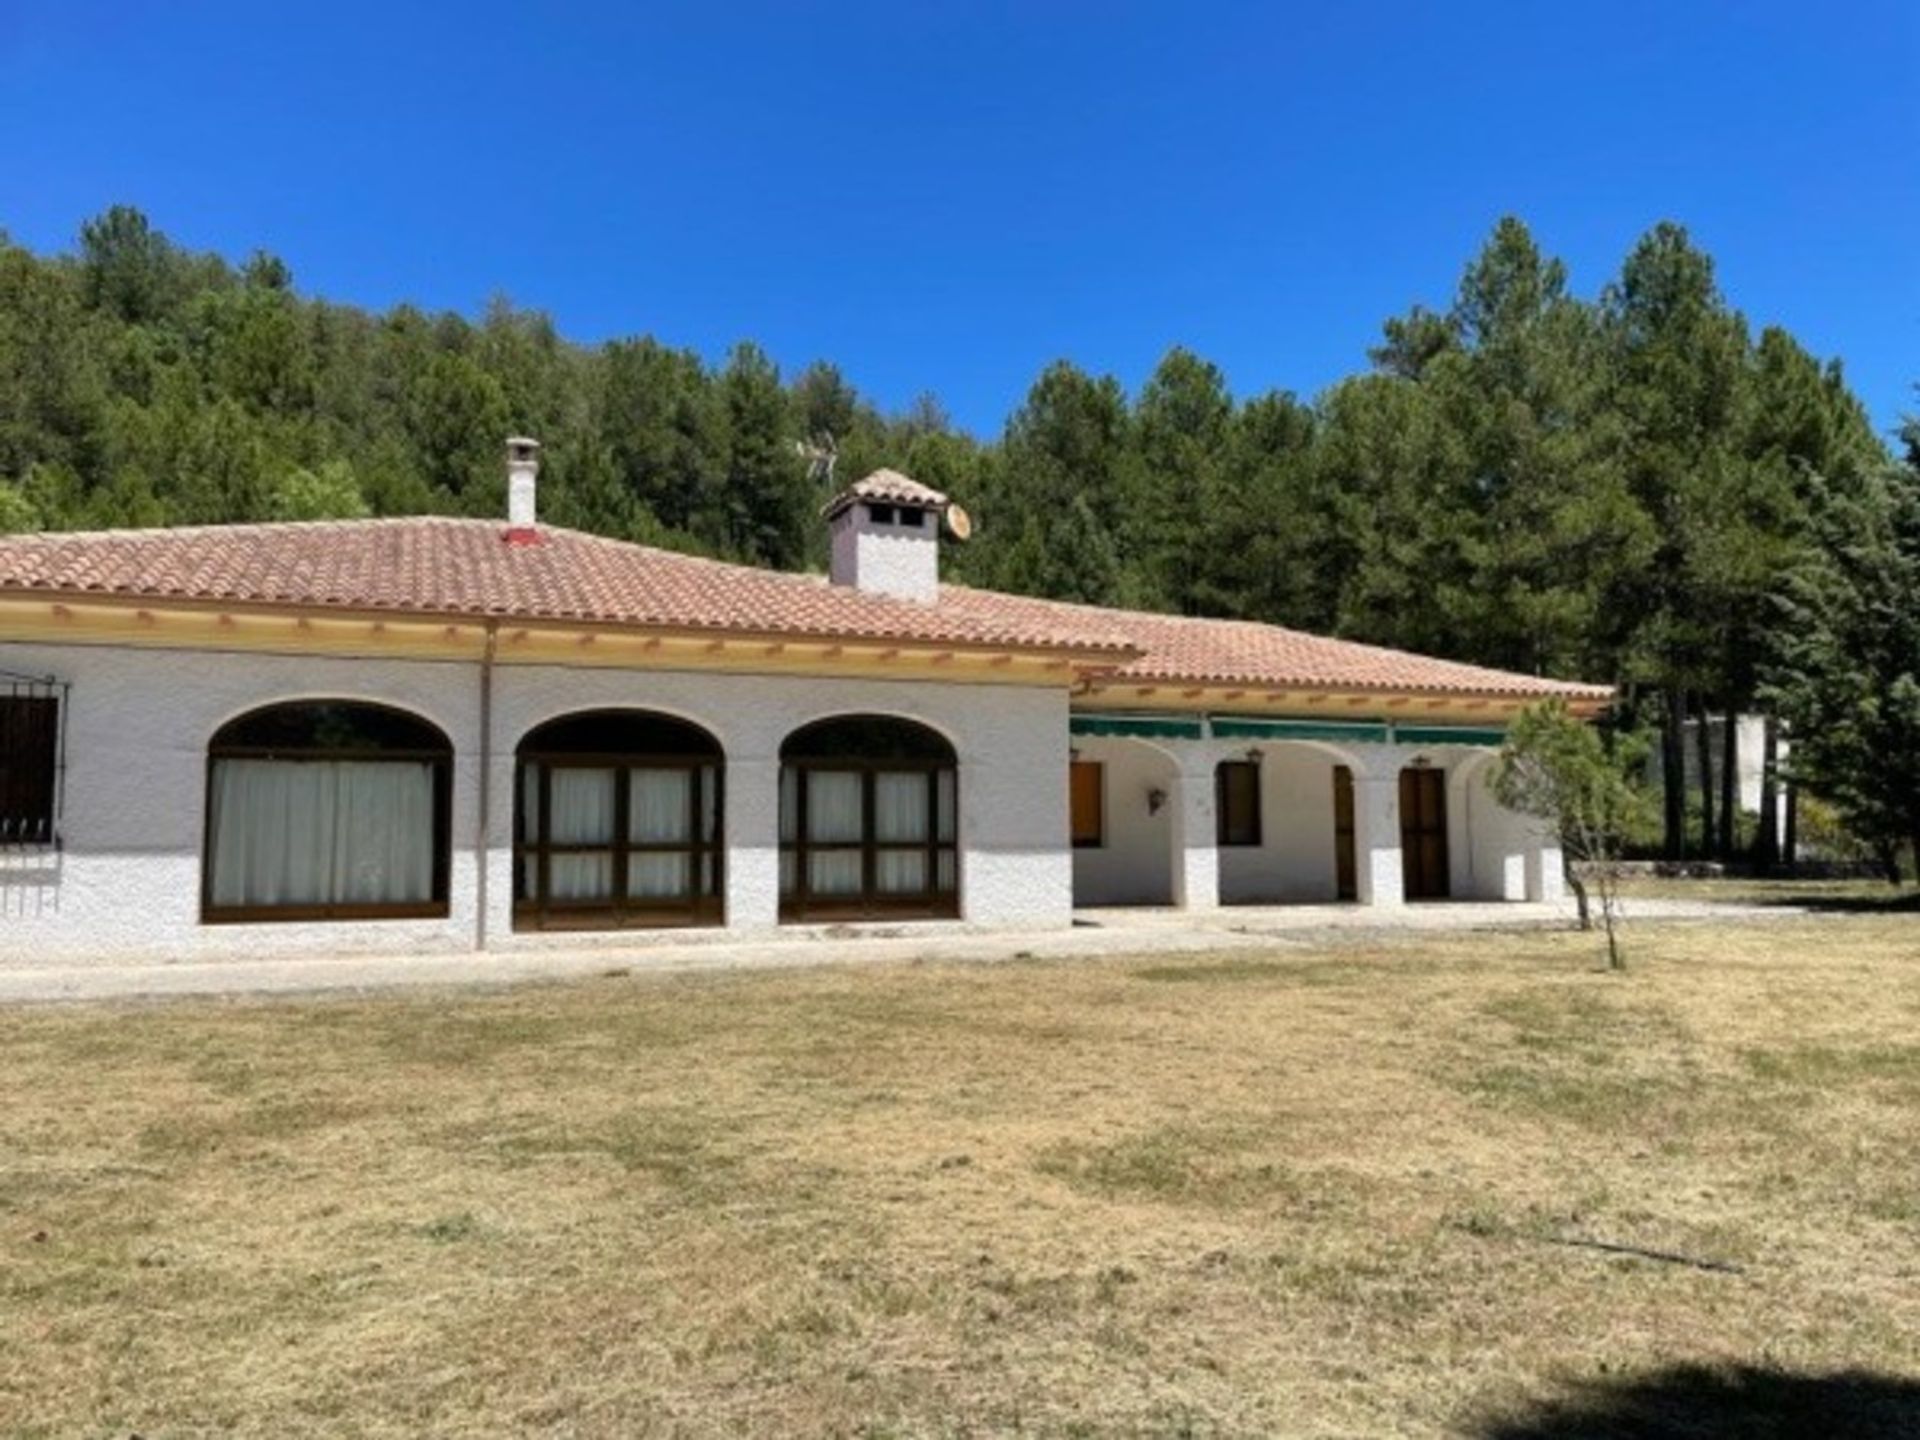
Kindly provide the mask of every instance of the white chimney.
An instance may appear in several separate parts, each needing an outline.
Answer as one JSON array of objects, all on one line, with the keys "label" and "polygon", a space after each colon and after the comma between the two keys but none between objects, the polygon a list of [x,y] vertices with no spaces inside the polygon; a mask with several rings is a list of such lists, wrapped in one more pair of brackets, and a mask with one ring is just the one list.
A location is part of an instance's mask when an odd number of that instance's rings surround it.
[{"label": "white chimney", "polygon": [[933,602],[938,596],[938,551],[940,528],[948,497],[896,472],[880,469],[836,495],[823,510],[831,531],[830,579],[834,584],[921,602]]},{"label": "white chimney", "polygon": [[511,437],[507,441],[508,501],[508,524],[506,538],[509,543],[524,544],[537,543],[537,481],[539,441],[526,437]]}]

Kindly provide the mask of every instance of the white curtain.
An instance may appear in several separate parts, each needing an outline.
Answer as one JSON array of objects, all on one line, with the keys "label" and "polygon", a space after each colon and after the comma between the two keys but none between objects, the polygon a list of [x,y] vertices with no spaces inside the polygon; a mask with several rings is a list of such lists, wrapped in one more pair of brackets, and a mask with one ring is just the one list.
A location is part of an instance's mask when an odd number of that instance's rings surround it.
[{"label": "white curtain", "polygon": [[926,857],[925,850],[882,850],[876,854],[876,888],[882,894],[903,894],[920,893],[927,890]]},{"label": "white curtain", "polygon": [[605,852],[549,854],[549,898],[556,900],[584,900],[607,899],[613,894],[613,856]]},{"label": "white curtain", "polygon": [[930,837],[929,794],[928,778],[924,772],[881,772],[875,775],[875,839],[883,844],[924,842]]},{"label": "white curtain", "polygon": [[862,776],[859,772],[816,770],[807,773],[808,841],[820,844],[859,844],[864,837],[863,792]]},{"label": "white curtain", "polygon": [[605,768],[590,769],[555,767],[551,771],[550,790],[549,841],[558,844],[611,843],[614,839],[614,822],[616,799],[616,771]]},{"label": "white curtain", "polygon": [[[692,772],[684,769],[637,769],[630,771],[629,840],[641,844],[683,844],[692,842]],[[690,893],[691,857],[686,854],[630,853],[628,859],[628,894],[637,898],[685,897]]]},{"label": "white curtain", "polygon": [[[551,844],[613,843],[618,773],[610,768],[580,768],[556,766],[550,770],[548,827]],[[611,898],[613,891],[613,857],[610,851],[549,855],[549,898],[557,900],[590,900]]]},{"label": "white curtain", "polygon": [[629,840],[644,844],[668,844],[687,843],[692,840],[692,772],[684,769],[636,769],[630,772]]},{"label": "white curtain", "polygon": [[813,851],[809,853],[808,879],[810,891],[817,895],[834,895],[857,894],[862,890],[862,851]]},{"label": "white curtain", "polygon": [[434,898],[434,765],[423,761],[291,761],[234,758],[213,761],[211,896],[215,905],[240,907],[424,903]]}]

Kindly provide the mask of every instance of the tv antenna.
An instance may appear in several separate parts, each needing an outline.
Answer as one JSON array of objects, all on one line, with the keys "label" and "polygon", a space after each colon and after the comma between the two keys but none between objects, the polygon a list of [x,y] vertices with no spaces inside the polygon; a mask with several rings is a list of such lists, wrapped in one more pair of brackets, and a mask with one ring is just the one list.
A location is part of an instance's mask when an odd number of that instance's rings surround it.
[{"label": "tv antenna", "polygon": [[798,440],[794,442],[795,453],[807,462],[809,480],[831,485],[837,454],[837,446],[831,431],[823,431],[811,440]]}]

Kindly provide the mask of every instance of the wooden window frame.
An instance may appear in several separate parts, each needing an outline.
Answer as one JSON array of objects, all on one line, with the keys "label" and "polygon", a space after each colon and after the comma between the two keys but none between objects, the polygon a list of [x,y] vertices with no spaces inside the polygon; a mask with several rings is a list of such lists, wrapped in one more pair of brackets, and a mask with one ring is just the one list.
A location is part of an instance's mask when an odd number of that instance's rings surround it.
[{"label": "wooden window frame", "polygon": [[[958,755],[948,738],[916,719],[879,712],[853,712],[822,717],[791,732],[781,747],[779,789],[780,921],[803,923],[875,920],[953,919],[961,915],[965,873]],[[810,776],[815,773],[852,773],[860,778],[861,834],[858,842],[815,843],[810,838]],[[878,774],[923,774],[928,790],[928,833],[922,842],[883,842],[876,838]],[[810,886],[813,853],[859,851],[861,883],[857,893],[815,893]],[[924,889],[908,892],[882,892],[878,885],[878,858],[889,851],[924,851]],[[951,837],[942,839],[940,795],[944,778],[952,790]],[[951,856],[952,888],[940,889],[941,859]],[[791,815],[786,805],[789,787],[793,795]],[[792,888],[785,881],[791,864]]]},{"label": "wooden window frame", "polygon": [[[513,907],[515,930],[597,930],[712,927],[725,923],[725,756],[717,747],[709,753],[599,752],[523,750],[516,758],[514,786]],[[606,842],[554,843],[547,838],[551,828],[551,778],[555,769],[613,770],[616,775],[613,838]],[[692,842],[636,842],[630,839],[631,771],[671,769],[690,771],[689,799]],[[613,863],[610,897],[555,901],[549,891],[553,855],[608,853]],[[691,898],[632,896],[627,893],[630,859],[637,854],[686,854],[696,891]],[[529,842],[524,806],[525,774],[530,765],[539,767],[539,839]],[[704,830],[703,771],[713,770],[712,835]],[[537,894],[526,894],[525,863],[530,857],[536,866]],[[711,894],[705,892],[700,876],[711,873]]]},{"label": "wooden window frame", "polygon": [[[1071,760],[1069,766],[1069,806],[1070,840],[1072,848],[1080,850],[1103,850],[1107,845],[1106,763],[1098,760]],[[1076,792],[1073,787],[1073,772],[1087,768],[1094,772],[1093,790],[1095,815],[1094,833],[1090,837],[1082,835],[1077,827],[1077,819],[1073,807]]]},{"label": "wooden window frame", "polygon": [[[1215,768],[1216,843],[1219,848],[1259,848],[1263,843],[1263,805],[1261,764],[1255,760],[1221,760]],[[1228,777],[1229,770],[1243,770],[1252,773],[1250,836],[1234,837],[1228,801],[1231,793]]]},{"label": "wooden window frame", "polygon": [[[217,736],[208,746],[203,797],[203,838],[201,872],[201,922],[206,925],[336,922],[379,920],[446,919],[450,914],[452,742],[434,748],[342,747],[321,749],[223,744]],[[433,767],[433,839],[432,898],[423,902],[262,905],[218,905],[214,900],[214,854],[217,835],[214,802],[217,762],[230,759],[256,759],[297,764],[356,762],[427,763]],[[270,703],[229,721],[222,729],[268,711],[332,704],[392,714],[439,732],[432,721],[399,707],[342,698]]]}]

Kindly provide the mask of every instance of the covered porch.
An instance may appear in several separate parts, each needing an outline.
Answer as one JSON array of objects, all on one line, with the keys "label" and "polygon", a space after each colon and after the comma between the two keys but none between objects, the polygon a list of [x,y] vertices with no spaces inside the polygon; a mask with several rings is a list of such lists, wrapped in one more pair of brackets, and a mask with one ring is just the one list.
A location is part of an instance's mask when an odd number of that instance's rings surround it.
[{"label": "covered porch", "polygon": [[1496,728],[1200,715],[1080,713],[1071,717],[1071,798],[1075,908],[1168,906],[1189,911],[1256,905],[1351,905],[1378,909],[1438,901],[1558,903],[1563,889],[1559,848],[1547,826],[1499,806],[1488,785],[1503,732]]}]

